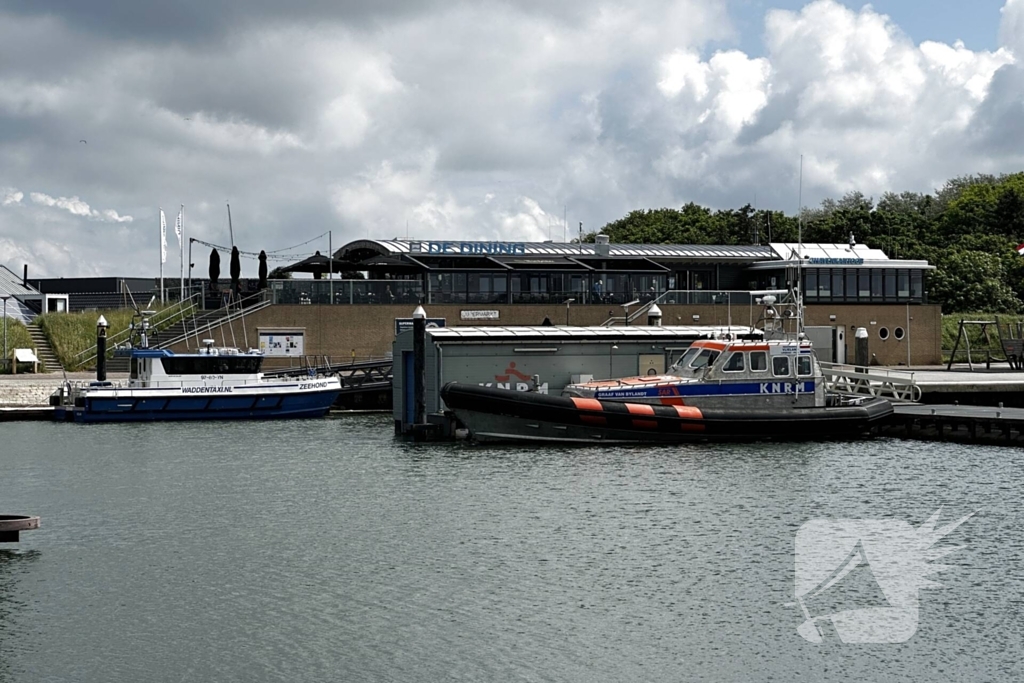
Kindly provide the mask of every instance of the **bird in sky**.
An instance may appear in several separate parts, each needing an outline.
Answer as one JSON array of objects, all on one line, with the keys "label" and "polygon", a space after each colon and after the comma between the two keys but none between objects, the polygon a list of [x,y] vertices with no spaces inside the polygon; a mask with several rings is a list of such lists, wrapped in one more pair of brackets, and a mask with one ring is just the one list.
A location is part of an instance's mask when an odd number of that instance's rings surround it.
[{"label": "bird in sky", "polygon": [[80,139],[80,143],[87,144],[87,141],[83,139]]}]

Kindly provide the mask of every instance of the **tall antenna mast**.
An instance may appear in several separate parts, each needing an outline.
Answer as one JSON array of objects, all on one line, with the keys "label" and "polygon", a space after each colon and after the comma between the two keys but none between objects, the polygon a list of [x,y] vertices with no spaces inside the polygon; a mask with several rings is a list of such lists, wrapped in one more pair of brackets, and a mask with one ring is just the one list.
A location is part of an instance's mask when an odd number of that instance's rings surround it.
[{"label": "tall antenna mast", "polygon": [[233,229],[230,210],[230,205],[231,204],[227,203],[227,212],[229,224],[229,234],[230,238],[231,246],[234,247],[233,234]]},{"label": "tall antenna mast", "polygon": [[797,254],[798,262],[796,288],[797,306],[797,332],[802,331],[803,324],[802,293],[802,267],[803,263],[802,248],[802,186],[803,156],[801,153],[800,158],[798,200],[798,252]]}]

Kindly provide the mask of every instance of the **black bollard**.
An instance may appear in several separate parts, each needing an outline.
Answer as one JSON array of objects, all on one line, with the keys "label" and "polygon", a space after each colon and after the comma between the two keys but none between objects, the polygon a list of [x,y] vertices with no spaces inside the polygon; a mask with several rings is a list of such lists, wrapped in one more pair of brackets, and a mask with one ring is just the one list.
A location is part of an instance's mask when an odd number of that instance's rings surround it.
[{"label": "black bollard", "polygon": [[855,330],[855,365],[861,367],[866,367],[870,364],[869,341],[869,335],[866,328],[860,327]]},{"label": "black bollard", "polygon": [[425,406],[425,345],[426,313],[422,306],[417,306],[413,313],[414,351],[414,399],[415,403],[414,416],[415,424],[422,424],[426,423]]},{"label": "black bollard", "polygon": [[96,368],[97,376],[97,381],[101,382],[106,381],[106,361],[107,339],[108,324],[104,317],[101,315],[97,323],[97,342],[96,346],[97,350],[97,364]]}]

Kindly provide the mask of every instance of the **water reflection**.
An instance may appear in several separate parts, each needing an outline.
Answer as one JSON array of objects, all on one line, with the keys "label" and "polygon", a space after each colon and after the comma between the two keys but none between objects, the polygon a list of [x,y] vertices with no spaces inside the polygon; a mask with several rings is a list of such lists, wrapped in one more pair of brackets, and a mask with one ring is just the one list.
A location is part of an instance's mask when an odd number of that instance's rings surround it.
[{"label": "water reflection", "polygon": [[[18,595],[19,580],[31,564],[41,557],[41,551],[32,549],[26,550],[0,548],[0,653],[8,655],[29,649],[29,634],[18,625],[19,616],[26,608],[26,604]],[[0,655],[0,682],[14,681],[15,671],[9,657]]]}]

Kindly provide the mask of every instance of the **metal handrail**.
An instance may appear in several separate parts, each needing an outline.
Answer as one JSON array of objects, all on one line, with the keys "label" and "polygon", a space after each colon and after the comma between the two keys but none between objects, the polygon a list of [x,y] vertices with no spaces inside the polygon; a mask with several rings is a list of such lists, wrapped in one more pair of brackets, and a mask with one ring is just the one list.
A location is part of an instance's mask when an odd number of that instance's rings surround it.
[{"label": "metal handrail", "polygon": [[[160,342],[161,346],[167,347],[181,342],[190,337],[198,337],[200,330],[207,333],[214,329],[243,318],[249,314],[270,306],[272,302],[268,296],[258,302],[235,310],[235,305],[241,305],[241,301],[234,305],[230,304],[215,311],[216,314],[227,310],[227,315],[216,316],[211,312],[211,318],[190,330],[186,327],[183,333],[169,340]],[[263,295],[258,293],[248,298],[254,298]]]},{"label": "metal handrail", "polygon": [[873,368],[819,361],[828,391],[832,393],[851,396],[871,396],[885,398],[893,402],[906,403],[918,403],[921,399],[922,389],[916,384],[915,372]]},{"label": "metal handrail", "polygon": [[[160,311],[150,319],[150,325],[155,328],[166,323],[177,315],[182,319],[197,308],[195,300],[202,294],[197,292],[185,299]],[[129,327],[107,338],[108,352],[112,352],[115,347],[130,339],[133,327]],[[73,366],[77,367],[88,363],[97,358],[96,346],[94,345],[73,357]],[[92,354],[82,359],[88,353]]]}]

